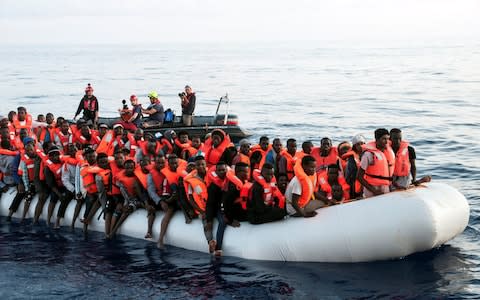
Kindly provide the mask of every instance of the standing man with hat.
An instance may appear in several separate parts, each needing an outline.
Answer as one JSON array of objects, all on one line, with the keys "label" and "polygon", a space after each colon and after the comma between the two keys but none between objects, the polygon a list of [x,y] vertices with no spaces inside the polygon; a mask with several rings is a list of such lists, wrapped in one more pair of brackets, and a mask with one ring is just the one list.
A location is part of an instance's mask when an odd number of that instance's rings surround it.
[{"label": "standing man with hat", "polygon": [[185,91],[184,93],[180,93],[179,96],[181,98],[182,116],[182,121],[185,126],[192,126],[193,120],[193,116],[192,116],[195,108],[196,98],[195,94],[192,89],[189,85],[185,85]]},{"label": "standing man with hat", "polygon": [[83,118],[88,122],[90,120],[95,128],[98,121],[99,114],[98,116],[99,109],[98,102],[97,98],[93,94],[94,89],[89,82],[85,90],[85,94],[81,100],[78,107],[74,117],[74,121],[83,109]]},{"label": "standing man with hat", "polygon": [[163,124],[164,116],[164,108],[160,101],[158,97],[158,93],[155,91],[151,91],[148,95],[151,104],[145,109],[142,108],[141,112],[148,115],[148,120],[142,124],[144,128],[146,128],[156,126],[160,126]]}]

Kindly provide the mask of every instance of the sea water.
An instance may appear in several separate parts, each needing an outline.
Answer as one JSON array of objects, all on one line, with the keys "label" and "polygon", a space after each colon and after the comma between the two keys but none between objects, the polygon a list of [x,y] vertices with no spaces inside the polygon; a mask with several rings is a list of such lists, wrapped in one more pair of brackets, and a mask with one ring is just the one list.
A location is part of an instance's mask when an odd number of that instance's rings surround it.
[{"label": "sea water", "polygon": [[418,177],[429,174],[435,181],[449,183],[466,195],[471,207],[470,222],[465,232],[438,249],[391,261],[351,264],[261,262],[229,257],[214,260],[209,255],[171,247],[165,252],[158,251],[153,243],[124,237],[105,242],[101,233],[92,233],[86,242],[80,232],[63,228],[57,231],[29,224],[8,224],[0,217],[0,294],[1,298],[190,298],[325,298],[478,298],[480,291],[479,201],[480,165],[480,44],[471,42],[441,41],[434,43],[383,45],[348,45],[329,43],[164,44],[152,45],[3,46],[0,50],[0,114],[4,115],[18,106],[26,106],[34,116],[51,112],[56,116],[73,117],[87,83],[92,83],[100,103],[100,115],[114,117],[123,100],[135,93],[146,107],[148,101],[146,96],[152,89],[157,91],[164,106],[181,113],[178,95],[186,84],[191,85],[197,94],[196,115],[212,115],[220,97],[228,92],[231,112],[239,116],[240,126],[254,135],[250,139],[254,144],[261,135],[285,139],[296,138],[299,146],[304,140],[312,140],[317,146],[321,137],[330,137],[335,145],[359,133],[372,140],[374,128],[402,128],[405,138],[416,148]]}]

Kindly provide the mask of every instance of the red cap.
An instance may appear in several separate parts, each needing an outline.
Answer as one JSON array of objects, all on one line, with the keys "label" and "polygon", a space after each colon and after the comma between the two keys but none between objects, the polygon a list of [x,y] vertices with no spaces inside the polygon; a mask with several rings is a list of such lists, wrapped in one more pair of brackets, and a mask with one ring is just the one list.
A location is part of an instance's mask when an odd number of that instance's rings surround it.
[{"label": "red cap", "polygon": [[85,87],[85,92],[92,91],[93,93],[93,88],[89,82],[86,88]]},{"label": "red cap", "polygon": [[137,96],[133,94],[130,96],[130,100],[136,100],[137,98]]}]

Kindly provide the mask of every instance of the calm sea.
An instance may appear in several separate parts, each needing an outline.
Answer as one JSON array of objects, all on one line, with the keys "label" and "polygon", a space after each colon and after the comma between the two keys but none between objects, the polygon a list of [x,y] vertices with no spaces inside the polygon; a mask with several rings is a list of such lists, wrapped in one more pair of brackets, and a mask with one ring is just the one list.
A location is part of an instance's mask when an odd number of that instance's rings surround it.
[{"label": "calm sea", "polygon": [[478,298],[480,293],[480,248],[479,244],[480,174],[480,43],[447,42],[432,44],[403,44],[395,46],[348,46],[332,44],[242,44],[218,45],[208,44],[80,46],[1,46],[0,51],[0,115],[22,104],[33,114],[52,112],[57,116],[72,117],[87,83],[92,83],[100,103],[101,115],[111,116],[131,94],[137,94],[144,104],[149,91],[157,90],[164,105],[180,112],[178,94],[189,83],[197,93],[197,114],[213,115],[219,97],[228,93],[231,100],[230,111],[239,116],[241,126],[253,133],[252,142],[264,134],[284,139],[294,137],[300,142],[309,139],[318,145],[320,139],[328,135],[336,144],[360,132],[371,138],[376,127],[400,127],[417,152],[418,175],[431,174],[434,180],[449,183],[466,195],[471,206],[470,222],[464,233],[440,248],[394,261],[352,264],[257,262],[228,257],[213,261],[208,255],[174,248],[165,253],[158,252],[153,243],[122,237],[112,242],[105,242],[100,234],[92,234],[86,243],[80,233],[63,229],[57,232],[29,225],[6,224],[4,218],[0,219],[0,291],[1,298],[164,298],[325,298]]}]

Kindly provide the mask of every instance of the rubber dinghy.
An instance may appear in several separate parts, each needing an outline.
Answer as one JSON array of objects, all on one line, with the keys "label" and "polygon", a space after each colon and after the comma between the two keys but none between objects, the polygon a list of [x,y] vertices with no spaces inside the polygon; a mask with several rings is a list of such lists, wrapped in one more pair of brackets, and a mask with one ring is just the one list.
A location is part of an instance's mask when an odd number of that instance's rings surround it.
[{"label": "rubber dinghy", "polygon": [[[404,191],[391,193],[355,202],[319,209],[318,215],[312,218],[293,218],[268,224],[254,225],[243,222],[239,228],[227,227],[223,245],[224,255],[259,260],[314,262],[362,262],[400,258],[416,252],[426,251],[438,247],[463,232],[469,220],[469,205],[464,196],[454,188],[442,183],[429,183],[424,186]],[[165,244],[196,251],[209,252],[200,220],[195,220],[190,224],[185,224],[183,213],[177,212],[171,221],[166,238]],[[145,210],[138,210],[127,218],[118,233],[136,238],[143,238],[147,227],[147,215]],[[15,189],[11,188],[0,200],[0,213],[7,216],[9,206],[15,194]],[[96,231],[104,232],[104,219],[97,220],[98,213],[89,228]],[[63,225],[71,223],[75,203],[73,200],[67,208]],[[158,238],[160,223],[164,213],[158,212],[154,227],[154,239]],[[27,216],[31,218],[37,201],[34,198]],[[47,215],[47,204],[41,218]],[[14,216],[21,217],[21,209]],[[82,227],[81,223],[77,221],[76,227]]]}]

